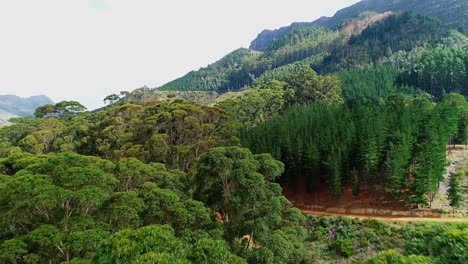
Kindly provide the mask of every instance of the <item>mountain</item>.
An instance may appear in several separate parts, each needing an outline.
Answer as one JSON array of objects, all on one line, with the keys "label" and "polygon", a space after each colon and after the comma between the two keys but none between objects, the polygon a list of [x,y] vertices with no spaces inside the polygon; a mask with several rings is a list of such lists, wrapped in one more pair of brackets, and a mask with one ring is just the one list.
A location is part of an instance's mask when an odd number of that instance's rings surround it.
[{"label": "mountain", "polygon": [[[234,51],[218,61],[200,70],[191,72],[158,88],[159,91],[169,90],[186,91],[213,91],[220,93],[239,90],[249,86],[260,79],[268,79],[305,64],[312,66],[317,72],[328,73],[358,66],[366,66],[388,60],[395,54],[403,52],[409,53],[419,48],[430,49],[438,47],[463,47],[467,45],[468,39],[461,31],[467,29],[468,1],[452,0],[437,1],[429,0],[395,0],[391,1],[377,0],[366,0],[338,11],[333,17],[323,17],[311,23],[297,23],[275,30],[264,30],[252,43],[249,49],[242,48]],[[402,15],[401,11],[413,11],[415,12]],[[155,93],[152,89],[148,96]],[[453,28],[460,28],[459,32]]]},{"label": "mountain", "polygon": [[[218,96],[227,92],[237,92],[258,83],[275,79],[279,80],[292,71],[304,66],[310,66],[317,72],[323,74],[335,73],[354,68],[365,68],[377,66],[384,66],[409,70],[425,52],[440,48],[444,49],[459,48],[465,49],[468,45],[468,38],[462,31],[467,31],[468,17],[468,0],[445,0],[441,1],[425,0],[394,0],[390,1],[378,0],[365,0],[339,11],[332,17],[324,17],[312,22],[296,23],[274,30],[264,30],[252,43],[249,49],[239,48],[217,61],[196,71],[192,71],[183,76],[157,88],[138,89],[127,96],[130,101],[153,100],[193,100],[210,104],[218,100]],[[178,91],[177,96],[172,91]]]},{"label": "mountain", "polygon": [[18,117],[27,116],[33,114],[36,108],[43,105],[48,104],[53,104],[52,100],[45,95],[33,96],[27,98],[23,98],[13,95],[0,95],[0,124],[13,117]]},{"label": "mountain", "polygon": [[6,125],[10,123],[7,121],[11,118],[19,117],[15,115],[6,111],[0,109],[0,127],[4,125]]},{"label": "mountain", "polygon": [[384,13],[364,12],[334,28],[323,26],[314,26],[304,27],[304,24],[295,24],[282,36],[274,39],[265,51],[258,51],[242,48],[234,51],[218,61],[197,71],[190,72],[184,76],[161,86],[156,90],[197,91],[213,91],[220,93],[239,90],[249,86],[260,80],[275,78],[301,65],[310,65],[319,73],[330,73],[359,66],[363,67],[375,65],[391,59],[395,54],[408,53],[422,49],[433,49],[439,47],[465,47],[468,43],[468,38],[462,33],[444,24],[440,20],[413,13],[406,12],[401,14],[390,11]]},{"label": "mountain", "polygon": [[345,21],[351,19],[364,12],[376,12],[381,13],[389,11],[397,12],[406,11],[410,11],[437,18],[446,24],[454,28],[459,29],[463,32],[468,32],[468,21],[466,17],[468,14],[468,1],[464,0],[365,0],[339,11],[332,17],[322,17],[313,22],[305,23],[293,23],[292,25],[274,30],[265,30],[260,33],[256,39],[251,42],[250,49],[258,51],[265,51],[274,40],[283,36],[289,32],[292,28],[299,27],[321,26],[334,27],[338,26]]}]

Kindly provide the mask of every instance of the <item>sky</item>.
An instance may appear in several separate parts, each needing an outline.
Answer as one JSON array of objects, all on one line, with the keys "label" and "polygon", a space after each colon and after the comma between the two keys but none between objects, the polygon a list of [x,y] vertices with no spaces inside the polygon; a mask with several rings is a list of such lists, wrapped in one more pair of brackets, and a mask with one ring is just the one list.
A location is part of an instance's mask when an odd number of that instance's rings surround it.
[{"label": "sky", "polygon": [[156,87],[214,62],[235,49],[249,46],[250,42],[264,29],[274,29],[296,22],[310,22],[322,16],[331,16],[337,11],[360,0],[239,0],[235,1],[215,0],[70,0],[0,0],[0,94],[13,94],[23,97],[44,94],[56,102],[64,100],[75,100],[92,109],[102,106],[104,97],[110,94],[133,90],[144,86]]}]

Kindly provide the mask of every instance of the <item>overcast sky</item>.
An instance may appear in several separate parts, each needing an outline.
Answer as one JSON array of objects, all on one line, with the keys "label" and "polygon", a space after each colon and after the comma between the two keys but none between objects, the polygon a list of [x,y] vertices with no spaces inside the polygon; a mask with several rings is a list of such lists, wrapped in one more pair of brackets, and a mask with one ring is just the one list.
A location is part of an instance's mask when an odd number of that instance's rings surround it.
[{"label": "overcast sky", "polygon": [[0,94],[13,94],[24,97],[41,94],[47,95],[57,102],[63,100],[77,100],[91,109],[101,106],[103,98],[107,95],[125,90],[130,91],[145,85],[151,87],[158,86],[215,61],[239,47],[248,47],[250,42],[264,29],[272,29],[302,21],[312,21],[324,15],[331,16],[338,10],[360,1],[356,0],[240,0],[234,1],[214,0],[5,0],[0,0]]}]

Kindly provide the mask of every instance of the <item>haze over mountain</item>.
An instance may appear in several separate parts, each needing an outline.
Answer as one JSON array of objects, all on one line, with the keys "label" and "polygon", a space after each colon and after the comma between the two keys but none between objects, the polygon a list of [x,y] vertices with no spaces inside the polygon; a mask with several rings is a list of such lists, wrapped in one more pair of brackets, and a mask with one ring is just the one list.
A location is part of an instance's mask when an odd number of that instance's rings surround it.
[{"label": "haze over mountain", "polygon": [[0,123],[6,123],[10,118],[17,117],[22,117],[32,115],[37,107],[53,103],[51,99],[44,95],[33,96],[26,98],[22,98],[15,95],[0,95]]}]

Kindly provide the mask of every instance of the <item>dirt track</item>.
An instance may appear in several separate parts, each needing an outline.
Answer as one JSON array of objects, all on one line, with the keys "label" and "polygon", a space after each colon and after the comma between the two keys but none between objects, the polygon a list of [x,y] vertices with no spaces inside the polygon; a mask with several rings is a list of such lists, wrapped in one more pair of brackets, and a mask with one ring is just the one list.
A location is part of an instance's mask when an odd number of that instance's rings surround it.
[{"label": "dirt track", "polygon": [[421,217],[401,217],[385,216],[363,215],[359,215],[345,214],[324,212],[302,209],[299,208],[303,214],[309,214],[313,215],[334,216],[342,216],[351,218],[366,219],[373,219],[383,221],[387,221],[418,222],[442,222],[446,223],[455,222],[459,223],[464,222],[468,222],[468,217],[462,218],[451,218]]}]

